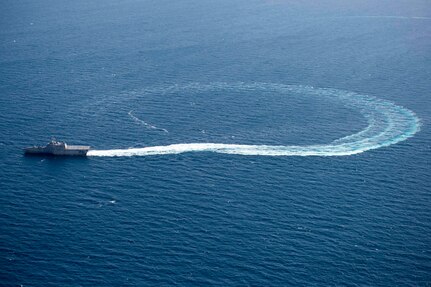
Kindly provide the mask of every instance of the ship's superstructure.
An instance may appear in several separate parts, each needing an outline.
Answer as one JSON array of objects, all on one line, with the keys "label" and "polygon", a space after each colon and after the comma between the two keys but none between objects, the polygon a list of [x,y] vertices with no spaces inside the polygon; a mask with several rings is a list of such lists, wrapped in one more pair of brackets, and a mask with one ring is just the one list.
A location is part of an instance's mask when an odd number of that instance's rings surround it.
[{"label": "ship's superstructure", "polygon": [[24,149],[25,154],[34,155],[48,155],[69,156],[86,156],[86,155],[90,148],[90,146],[68,145],[64,142],[57,141],[52,139],[46,146],[37,146],[29,147]]}]

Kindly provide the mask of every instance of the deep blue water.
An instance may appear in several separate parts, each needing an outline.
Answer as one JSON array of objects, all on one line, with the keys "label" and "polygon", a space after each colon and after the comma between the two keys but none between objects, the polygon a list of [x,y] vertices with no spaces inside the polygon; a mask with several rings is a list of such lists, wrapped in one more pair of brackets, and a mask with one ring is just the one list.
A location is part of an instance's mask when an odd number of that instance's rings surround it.
[{"label": "deep blue water", "polygon": [[[431,5],[426,1],[317,1],[210,1],[2,1],[0,12],[0,267],[0,286],[116,286],[190,285],[246,286],[428,286],[431,282],[431,131],[430,127],[431,55]],[[51,158],[23,157],[22,147],[45,143],[53,136],[73,144],[88,144],[99,150],[137,148],[184,143],[210,143],[288,146],[326,145],[341,138],[363,131],[370,123],[365,116],[379,100],[396,105],[374,123],[380,140],[374,149],[347,156],[269,156],[214,153],[210,151],[160,155],[74,158]],[[403,135],[416,130],[391,112],[413,111],[420,122],[420,131],[404,141]],[[349,144],[349,149],[358,150],[372,141],[366,136]],[[367,95],[359,104],[340,100],[339,93],[356,102],[358,95]],[[294,87],[294,91],[282,92],[285,87]],[[306,91],[327,91],[314,95]]]}]

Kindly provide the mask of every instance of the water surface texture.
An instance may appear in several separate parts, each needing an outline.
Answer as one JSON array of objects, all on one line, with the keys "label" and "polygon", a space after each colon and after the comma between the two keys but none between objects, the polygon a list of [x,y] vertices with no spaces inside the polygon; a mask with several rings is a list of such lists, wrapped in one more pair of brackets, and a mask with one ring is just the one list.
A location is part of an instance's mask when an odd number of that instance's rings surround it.
[{"label": "water surface texture", "polygon": [[[134,1],[2,1],[0,13],[0,286],[420,286],[431,285],[431,133],[430,127],[431,56],[431,5],[426,1],[240,1]],[[71,144],[87,144],[93,147],[87,158],[23,157],[22,147],[48,142],[52,135]]]}]

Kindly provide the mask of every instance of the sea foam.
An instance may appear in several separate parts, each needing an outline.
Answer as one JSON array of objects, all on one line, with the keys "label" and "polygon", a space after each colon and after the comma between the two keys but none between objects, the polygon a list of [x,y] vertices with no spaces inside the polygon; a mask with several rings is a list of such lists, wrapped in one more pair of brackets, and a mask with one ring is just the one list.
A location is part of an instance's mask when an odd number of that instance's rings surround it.
[{"label": "sea foam", "polygon": [[259,90],[282,94],[297,93],[309,96],[340,101],[346,106],[360,111],[369,124],[365,129],[354,134],[343,137],[327,144],[311,145],[255,145],[212,143],[180,143],[168,145],[139,148],[100,150],[90,150],[87,156],[103,156],[107,157],[136,156],[165,155],[189,152],[210,152],[243,155],[274,156],[343,156],[356,154],[398,143],[412,137],[420,128],[420,120],[412,111],[388,101],[371,96],[342,90],[304,86],[263,83],[237,83],[233,84],[223,83],[203,84],[194,84],[181,86],[177,85],[165,88],[159,92],[186,91],[221,91],[238,90],[242,91]]}]

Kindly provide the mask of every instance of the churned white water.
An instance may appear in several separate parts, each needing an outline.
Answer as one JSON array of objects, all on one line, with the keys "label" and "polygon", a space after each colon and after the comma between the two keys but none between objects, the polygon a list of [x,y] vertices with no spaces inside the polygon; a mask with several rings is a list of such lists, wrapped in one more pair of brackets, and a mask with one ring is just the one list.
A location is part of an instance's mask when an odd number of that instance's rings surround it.
[{"label": "churned white water", "polygon": [[105,156],[109,157],[132,156],[166,155],[190,152],[212,152],[229,154],[271,156],[343,156],[357,154],[370,150],[395,144],[412,136],[420,130],[420,121],[414,112],[388,101],[371,96],[363,95],[358,93],[334,89],[320,88],[305,86],[288,85],[265,83],[254,83],[250,84],[240,83],[231,84],[225,83],[216,83],[209,85],[202,85],[198,84],[170,87],[174,89],[197,91],[238,90],[261,90],[287,95],[292,92],[303,94],[307,96],[339,100],[346,106],[360,111],[369,124],[364,130],[341,138],[327,144],[311,145],[255,145],[212,143],[178,143],[169,145],[138,148],[99,150],[92,150],[88,152],[88,156]]}]

